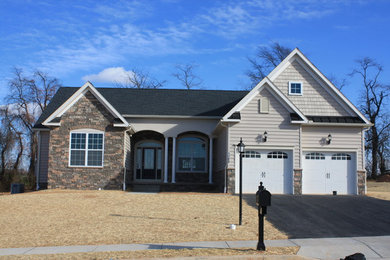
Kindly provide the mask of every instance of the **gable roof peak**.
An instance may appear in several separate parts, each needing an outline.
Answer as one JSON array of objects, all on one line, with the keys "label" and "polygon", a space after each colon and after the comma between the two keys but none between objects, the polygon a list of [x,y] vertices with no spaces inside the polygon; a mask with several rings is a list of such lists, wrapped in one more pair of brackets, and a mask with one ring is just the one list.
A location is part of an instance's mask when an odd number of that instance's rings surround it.
[{"label": "gable roof peak", "polygon": [[114,117],[119,119],[122,123],[115,123],[114,126],[123,127],[128,127],[131,125],[124,118],[101,94],[93,85],[91,82],[88,81],[82,86],[60,106],[49,116],[42,122],[42,125],[47,126],[59,126],[60,122],[55,121],[54,119],[60,117],[71,107],[87,92],[90,92],[98,101],[102,103],[105,107]]}]

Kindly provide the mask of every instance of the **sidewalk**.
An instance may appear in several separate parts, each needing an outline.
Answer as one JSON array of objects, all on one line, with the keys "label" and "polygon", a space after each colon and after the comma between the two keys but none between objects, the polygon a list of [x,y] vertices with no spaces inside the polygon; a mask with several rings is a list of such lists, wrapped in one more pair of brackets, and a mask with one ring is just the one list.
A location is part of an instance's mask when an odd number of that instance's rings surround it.
[{"label": "sidewalk", "polygon": [[[357,252],[363,253],[367,259],[390,259],[390,236],[378,236],[374,237],[357,237],[339,238],[299,239],[277,240],[269,240],[265,241],[266,247],[280,247],[299,246],[300,248],[297,255],[300,256],[318,259],[339,259]],[[50,247],[9,248],[4,248],[0,249],[0,256],[15,255],[57,254],[64,253],[77,253],[96,252],[119,251],[151,250],[168,249],[184,249],[207,248],[233,248],[252,247],[256,249],[257,241],[203,241],[201,242],[165,243],[157,244],[125,244],[103,245],[60,246]],[[205,259],[209,257],[198,257],[198,259]],[[186,260],[191,258],[182,258]]]}]

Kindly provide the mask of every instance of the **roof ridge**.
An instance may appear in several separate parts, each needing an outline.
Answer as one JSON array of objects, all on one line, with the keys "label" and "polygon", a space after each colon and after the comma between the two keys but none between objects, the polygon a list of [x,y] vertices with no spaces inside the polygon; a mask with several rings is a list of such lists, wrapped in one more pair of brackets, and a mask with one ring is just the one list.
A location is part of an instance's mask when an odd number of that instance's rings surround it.
[{"label": "roof ridge", "polygon": [[[107,89],[111,90],[111,89],[115,90],[124,89],[122,90],[137,91],[176,91],[187,92],[185,91],[194,92],[232,92],[236,93],[238,92],[247,93],[250,91],[248,90],[229,90],[209,89],[180,89],[160,88],[157,89],[153,88],[144,88],[140,89],[136,88],[130,88],[110,87],[94,87],[97,89]],[[81,87],[79,87],[63,86],[59,88],[77,89]]]}]

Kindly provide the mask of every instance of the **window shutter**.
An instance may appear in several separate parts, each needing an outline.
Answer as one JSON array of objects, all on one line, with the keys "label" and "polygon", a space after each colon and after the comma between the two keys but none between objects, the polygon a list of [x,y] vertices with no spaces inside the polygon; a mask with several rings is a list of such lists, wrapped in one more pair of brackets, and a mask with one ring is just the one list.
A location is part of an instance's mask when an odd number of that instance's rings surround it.
[{"label": "window shutter", "polygon": [[269,113],[269,99],[267,97],[263,97],[259,99],[259,113]]}]

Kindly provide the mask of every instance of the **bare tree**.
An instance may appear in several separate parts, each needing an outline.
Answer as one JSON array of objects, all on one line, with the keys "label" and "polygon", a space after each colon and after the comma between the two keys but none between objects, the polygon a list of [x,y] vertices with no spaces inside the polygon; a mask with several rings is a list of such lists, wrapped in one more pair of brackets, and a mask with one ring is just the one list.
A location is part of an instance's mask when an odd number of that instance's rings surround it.
[{"label": "bare tree", "polygon": [[177,72],[176,72],[172,74],[176,79],[180,81],[183,86],[189,90],[197,87],[201,86],[203,82],[199,77],[194,74],[194,70],[196,66],[192,63],[187,63],[189,64],[180,64],[175,66]]},{"label": "bare tree", "polygon": [[271,71],[273,69],[291,53],[292,49],[281,45],[277,42],[275,42],[269,46],[265,47],[259,47],[256,54],[254,58],[247,58],[251,65],[251,69],[246,73],[250,79],[253,87],[259,83],[262,79],[268,75]]},{"label": "bare tree", "polygon": [[15,142],[15,135],[11,125],[12,125],[12,120],[13,120],[10,116],[9,112],[9,108],[7,106],[3,106],[0,111],[1,122],[0,129],[0,157],[1,163],[0,176],[0,180],[1,184],[4,180],[5,174],[6,169],[9,164],[9,156]]},{"label": "bare tree", "polygon": [[347,85],[347,80],[344,78],[338,79],[340,78],[338,78],[334,75],[331,75],[327,76],[328,80],[332,82],[332,84],[338,88],[340,90]]},{"label": "bare tree", "polygon": [[386,86],[380,83],[378,79],[383,70],[382,66],[374,61],[373,59],[366,57],[356,61],[358,65],[358,68],[354,69],[350,76],[356,75],[360,76],[363,82],[363,87],[364,87],[361,99],[362,100],[360,108],[361,110],[373,124],[366,137],[366,147],[372,151],[370,151],[371,159],[371,176],[376,177],[378,166],[378,156],[381,143],[385,143],[386,134],[390,126],[390,121],[385,120],[388,116],[385,110],[385,104],[390,94],[390,86]]},{"label": "bare tree", "polygon": [[154,89],[163,87],[163,85],[167,82],[165,81],[160,81],[151,77],[148,72],[146,72],[140,69],[132,69],[130,74],[129,72],[127,76],[127,82],[123,83],[118,82],[114,84],[118,87],[127,88],[135,88],[140,89],[149,88]]},{"label": "bare tree", "polygon": [[28,171],[31,178],[33,178],[33,174],[35,167],[35,161],[37,142],[37,138],[33,131],[33,127],[38,117],[46,107],[60,85],[58,79],[51,77],[40,71],[35,71],[33,75],[29,77],[25,77],[21,68],[14,68],[14,77],[9,82],[9,95],[6,97],[10,108],[12,106],[12,112],[19,124],[14,124],[15,129],[13,130],[20,146],[17,159],[15,162],[14,167],[19,167],[20,159],[24,151],[23,142],[23,133],[27,133],[27,139],[29,143],[29,158],[30,162]]}]

